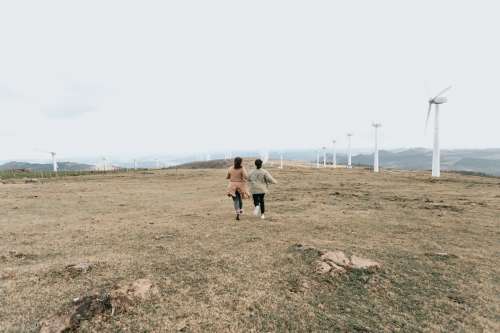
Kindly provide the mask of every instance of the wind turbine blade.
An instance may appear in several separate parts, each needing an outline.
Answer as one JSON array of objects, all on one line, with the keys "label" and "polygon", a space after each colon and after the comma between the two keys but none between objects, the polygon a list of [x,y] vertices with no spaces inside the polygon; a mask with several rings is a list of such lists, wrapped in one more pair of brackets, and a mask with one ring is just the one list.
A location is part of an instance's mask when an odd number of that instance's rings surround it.
[{"label": "wind turbine blade", "polygon": [[442,95],[448,91],[453,87],[451,86],[447,87],[447,88],[443,90],[439,93],[432,99],[434,99],[441,96]]},{"label": "wind turbine blade", "polygon": [[427,131],[429,121],[430,117],[430,115],[432,107],[432,103],[429,103],[429,106],[426,119],[425,127],[425,131]]}]

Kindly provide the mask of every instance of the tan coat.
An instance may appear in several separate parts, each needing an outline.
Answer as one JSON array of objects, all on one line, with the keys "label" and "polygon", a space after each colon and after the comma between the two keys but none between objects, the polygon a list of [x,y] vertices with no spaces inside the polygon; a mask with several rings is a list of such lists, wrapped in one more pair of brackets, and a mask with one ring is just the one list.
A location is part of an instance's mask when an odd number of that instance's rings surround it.
[{"label": "tan coat", "polygon": [[239,169],[235,169],[232,167],[228,170],[226,178],[230,181],[228,187],[227,191],[227,195],[235,196],[238,191],[243,199],[247,199],[251,196],[248,190],[247,183],[248,175],[246,169],[243,167]]},{"label": "tan coat", "polygon": [[259,194],[268,193],[268,184],[276,184],[277,182],[266,169],[255,169],[250,172],[249,178],[250,190],[251,194]]}]

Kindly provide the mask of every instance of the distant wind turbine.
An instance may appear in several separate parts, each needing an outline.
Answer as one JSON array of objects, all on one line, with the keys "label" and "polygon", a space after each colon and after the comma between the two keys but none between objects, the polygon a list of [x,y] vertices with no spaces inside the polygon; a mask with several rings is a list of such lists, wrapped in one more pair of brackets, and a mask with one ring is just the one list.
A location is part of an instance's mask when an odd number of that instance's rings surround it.
[{"label": "distant wind turbine", "polygon": [[348,143],[348,159],[347,168],[352,168],[352,158],[351,143],[351,139],[353,135],[352,133],[348,133],[347,135]]},{"label": "distant wind turbine", "polygon": [[324,146],[322,147],[323,153],[323,166],[325,169],[327,165],[326,162],[326,147]]},{"label": "distant wind turbine", "polygon": [[378,130],[382,125],[379,123],[373,123],[372,125],[375,129],[375,134],[374,153],[374,172],[377,173],[379,172],[379,159],[378,140]]},{"label": "distant wind turbine", "polygon": [[317,153],[316,164],[316,168],[320,168],[320,151],[318,148]]},{"label": "distant wind turbine", "polygon": [[58,172],[58,166],[56,158],[56,153],[54,152],[50,152],[52,158],[53,172]]},{"label": "distant wind turbine", "polygon": [[332,161],[332,167],[335,168],[336,168],[337,164],[336,157],[336,140],[333,140],[332,143],[332,156],[333,154]]},{"label": "distant wind turbine", "polygon": [[107,158],[103,156],[102,159],[103,167],[103,171],[107,171],[107,166],[108,162]]},{"label": "distant wind turbine", "polygon": [[446,103],[448,100],[448,98],[441,96],[450,90],[451,86],[443,90],[434,97],[428,100],[429,106],[427,114],[426,124],[426,128],[427,128],[433,104],[435,107],[434,130],[433,158],[432,156],[432,177],[440,177],[440,153],[439,130],[439,105]]},{"label": "distant wind turbine", "polygon": [[262,150],[260,153],[260,157],[263,163],[263,164],[267,164],[267,163],[269,160],[269,151],[267,150]]},{"label": "distant wind turbine", "polygon": [[280,167],[278,168],[283,169],[283,152],[280,152]]},{"label": "distant wind turbine", "polygon": [[51,152],[39,149],[35,149],[35,151],[42,153],[50,154],[51,156],[52,166],[53,172],[58,172],[58,165],[56,157],[56,152]]}]

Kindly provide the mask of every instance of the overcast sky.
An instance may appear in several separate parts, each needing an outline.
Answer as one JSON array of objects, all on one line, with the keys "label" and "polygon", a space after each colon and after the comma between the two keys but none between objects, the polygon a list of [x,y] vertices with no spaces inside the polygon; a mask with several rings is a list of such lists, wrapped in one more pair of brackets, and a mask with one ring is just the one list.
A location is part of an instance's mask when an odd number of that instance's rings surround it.
[{"label": "overcast sky", "polygon": [[500,4],[496,1],[425,0],[305,1],[123,1],[14,1],[0,0],[0,159],[35,156],[44,150],[54,150],[64,156],[119,154],[125,155],[225,150],[319,147],[337,138],[339,146],[346,146],[346,132],[353,131],[353,147],[371,147],[373,132],[371,121],[383,122],[380,139],[383,148],[432,146],[432,127],[424,133],[427,97],[452,84],[448,103],[441,108],[442,144],[445,148],[500,147],[500,43]]}]

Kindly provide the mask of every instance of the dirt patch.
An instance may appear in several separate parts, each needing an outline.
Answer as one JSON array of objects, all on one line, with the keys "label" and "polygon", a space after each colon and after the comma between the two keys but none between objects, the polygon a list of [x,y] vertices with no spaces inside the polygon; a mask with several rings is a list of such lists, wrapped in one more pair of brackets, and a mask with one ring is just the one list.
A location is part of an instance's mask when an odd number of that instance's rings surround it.
[{"label": "dirt patch", "polygon": [[126,311],[131,307],[138,302],[147,301],[150,297],[158,295],[158,290],[149,279],[140,279],[129,283],[123,283],[116,286],[110,291],[103,291],[95,292],[85,296],[74,299],[69,307],[55,314],[40,322],[40,333],[62,333],[76,330],[84,320],[91,320],[96,317],[107,315],[113,315],[117,313]]}]

